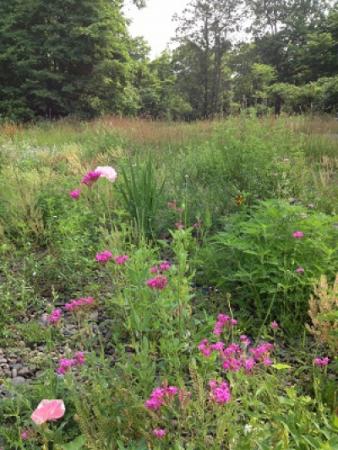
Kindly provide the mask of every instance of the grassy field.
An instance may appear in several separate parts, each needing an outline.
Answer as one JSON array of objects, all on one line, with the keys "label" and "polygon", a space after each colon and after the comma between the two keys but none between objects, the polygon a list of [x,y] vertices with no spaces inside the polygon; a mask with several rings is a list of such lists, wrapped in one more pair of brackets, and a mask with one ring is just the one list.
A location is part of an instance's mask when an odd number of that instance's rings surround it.
[{"label": "grassy field", "polygon": [[[193,450],[338,449],[337,388],[338,266],[338,121],[331,117],[298,116],[277,118],[237,117],[218,122],[170,123],[107,117],[90,122],[64,121],[25,125],[2,124],[0,132],[0,449],[128,450],[155,449]],[[66,409],[56,417],[47,405],[41,424],[32,413],[43,398],[63,400]],[[116,181],[111,170],[93,173],[97,167],[113,167],[117,173]]]}]

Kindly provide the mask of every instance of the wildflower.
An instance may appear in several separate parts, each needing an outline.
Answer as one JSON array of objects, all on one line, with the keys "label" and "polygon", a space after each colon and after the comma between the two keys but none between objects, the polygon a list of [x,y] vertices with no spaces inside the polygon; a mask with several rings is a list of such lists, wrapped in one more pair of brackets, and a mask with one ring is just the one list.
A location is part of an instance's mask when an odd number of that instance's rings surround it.
[{"label": "wildflower", "polygon": [[95,302],[94,298],[90,297],[85,297],[87,298],[81,298],[73,300],[72,301],[64,305],[65,310],[69,312],[73,312],[84,307],[93,305],[94,301]]},{"label": "wildflower", "polygon": [[30,439],[31,435],[31,430],[23,430],[20,435],[21,439],[24,441],[26,441]]},{"label": "wildflower", "polygon": [[250,433],[253,429],[252,425],[248,424],[247,423],[244,427],[244,434],[246,435]]},{"label": "wildflower", "polygon": [[223,362],[223,366],[222,366],[224,370],[233,372],[237,372],[241,369],[242,365],[242,361],[233,357],[230,357]]},{"label": "wildflower", "polygon": [[56,370],[57,374],[61,375],[65,375],[76,363],[74,359],[71,359],[64,358],[60,359],[58,368]]},{"label": "wildflower", "polygon": [[183,225],[182,221],[178,221],[180,222],[175,223],[175,226],[177,230],[181,230],[184,229],[184,223]]},{"label": "wildflower", "polygon": [[251,343],[251,341],[249,337],[245,335],[241,335],[240,338],[240,340],[244,346],[249,346]]},{"label": "wildflower", "polygon": [[65,406],[63,400],[51,400],[43,399],[39,404],[31,416],[32,421],[37,425],[41,425],[46,422],[50,421],[54,421],[59,419],[63,417],[65,413]]},{"label": "wildflower", "polygon": [[217,336],[221,335],[225,327],[231,327],[237,325],[237,320],[233,319],[229,316],[224,314],[219,314],[216,321],[213,333]]},{"label": "wildflower", "polygon": [[80,189],[76,189],[72,191],[69,194],[72,199],[76,200],[80,197],[81,193],[81,190]]},{"label": "wildflower", "polygon": [[162,275],[158,275],[157,277],[150,279],[147,282],[147,286],[151,288],[152,289],[162,290],[167,286],[168,282],[168,280],[166,276]]},{"label": "wildflower", "polygon": [[62,315],[62,310],[59,308],[57,308],[53,310],[50,315],[47,316],[47,321],[50,325],[54,325],[58,323],[61,319]]},{"label": "wildflower", "polygon": [[152,410],[159,410],[164,403],[165,392],[166,394],[165,389],[161,388],[157,388],[152,391],[152,392],[149,399],[144,404],[147,409]]},{"label": "wildflower", "polygon": [[128,255],[122,255],[114,257],[114,260],[117,265],[123,265],[128,261],[129,257]]},{"label": "wildflower", "polygon": [[321,357],[316,357],[313,362],[315,366],[322,367],[327,366],[329,364],[330,360],[328,357],[319,358]]},{"label": "wildflower", "polygon": [[225,350],[224,348],[223,354],[228,357],[229,356],[231,356],[237,354],[241,352],[241,349],[239,345],[235,343],[231,343]]},{"label": "wildflower", "polygon": [[275,330],[279,329],[279,325],[276,321],[272,321],[270,325],[271,329]]},{"label": "wildflower", "polygon": [[85,362],[85,356],[84,352],[76,352],[74,356],[74,358],[75,364],[80,366],[84,364]]},{"label": "wildflower", "polygon": [[266,366],[270,366],[272,365],[272,361],[269,357],[265,357],[263,360],[263,365]]},{"label": "wildflower", "polygon": [[211,349],[216,351],[223,352],[225,344],[223,342],[219,341],[220,342],[216,342],[216,343],[211,345]]},{"label": "wildflower", "polygon": [[256,364],[255,359],[251,357],[246,359],[243,362],[243,366],[246,372],[251,372]]},{"label": "wildflower", "polygon": [[112,255],[113,256],[111,252],[107,250],[105,250],[101,252],[96,254],[96,261],[104,264],[108,262],[108,261],[112,259]]},{"label": "wildflower", "polygon": [[212,348],[211,348],[209,343],[207,339],[203,339],[198,346],[198,348],[202,354],[206,357],[210,357],[210,356],[212,352]]},{"label": "wildflower", "polygon": [[303,267],[299,266],[295,271],[296,273],[303,274],[305,271]]},{"label": "wildflower", "polygon": [[100,177],[108,179],[109,181],[113,183],[116,179],[117,177],[117,173],[115,169],[109,166],[100,166],[95,169],[95,171],[97,174],[98,172]]},{"label": "wildflower", "polygon": [[256,361],[262,361],[263,359],[268,357],[273,348],[273,344],[269,343],[263,343],[258,346],[254,348],[255,347],[250,348],[250,353],[252,354]]},{"label": "wildflower", "polygon": [[292,236],[297,239],[300,239],[304,237],[304,233],[301,231],[297,231],[293,232]]},{"label": "wildflower", "polygon": [[159,272],[160,271],[158,266],[154,266],[150,268],[150,273],[154,274],[158,274]]},{"label": "wildflower", "polygon": [[215,381],[216,380],[212,380],[209,382],[209,386],[211,390],[211,395],[210,393],[211,400],[218,404],[222,405],[227,403],[231,401],[231,396],[230,389],[228,383],[223,381],[219,382]]},{"label": "wildflower", "polygon": [[168,261],[162,261],[164,262],[160,263],[159,268],[161,272],[163,272],[168,271],[171,267],[171,263]]},{"label": "wildflower", "polygon": [[152,432],[155,437],[159,439],[163,439],[166,436],[167,432],[165,429],[157,428],[152,431]]},{"label": "wildflower", "polygon": [[81,183],[86,185],[89,187],[91,187],[98,179],[101,175],[99,172],[94,171],[90,171],[86,173],[82,179]]},{"label": "wildflower", "polygon": [[178,394],[179,389],[175,386],[168,386],[165,390],[165,394],[170,397],[172,397]]}]

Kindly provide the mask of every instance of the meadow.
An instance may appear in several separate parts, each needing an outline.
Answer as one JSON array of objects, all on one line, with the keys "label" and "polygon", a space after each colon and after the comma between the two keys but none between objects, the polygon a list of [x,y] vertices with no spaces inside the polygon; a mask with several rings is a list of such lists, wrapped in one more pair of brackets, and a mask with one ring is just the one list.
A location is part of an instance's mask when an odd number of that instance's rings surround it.
[{"label": "meadow", "polygon": [[144,450],[148,449],[193,450],[338,450],[337,355],[338,341],[338,121],[330,116],[250,117],[245,115],[220,121],[181,123],[107,117],[87,122],[69,120],[25,125],[0,124],[0,450]]}]

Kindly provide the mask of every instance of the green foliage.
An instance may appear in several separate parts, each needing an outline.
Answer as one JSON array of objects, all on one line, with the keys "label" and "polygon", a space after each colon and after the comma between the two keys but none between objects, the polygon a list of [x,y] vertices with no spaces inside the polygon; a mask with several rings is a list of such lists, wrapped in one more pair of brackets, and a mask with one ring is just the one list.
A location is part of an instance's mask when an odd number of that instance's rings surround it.
[{"label": "green foliage", "polygon": [[[334,225],[338,218],[309,211],[302,207],[291,205],[281,201],[266,201],[254,208],[253,212],[235,215],[225,221],[225,231],[218,233],[202,254],[205,276],[223,288],[232,292],[239,307],[245,308],[261,320],[278,319],[287,327],[306,320],[309,294],[316,279],[324,272],[332,279],[338,270],[337,237],[337,230]],[[292,233],[299,230],[305,234],[303,239],[295,239]],[[304,268],[304,273],[295,272],[300,267]]]}]

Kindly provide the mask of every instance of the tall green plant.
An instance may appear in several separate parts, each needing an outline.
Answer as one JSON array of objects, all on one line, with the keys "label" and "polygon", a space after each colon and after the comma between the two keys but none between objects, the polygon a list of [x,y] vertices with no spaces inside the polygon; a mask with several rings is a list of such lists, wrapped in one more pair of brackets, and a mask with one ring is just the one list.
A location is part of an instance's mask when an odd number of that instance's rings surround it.
[{"label": "tall green plant", "polygon": [[120,187],[120,190],[125,207],[135,225],[139,235],[143,235],[149,238],[153,236],[156,216],[160,206],[165,180],[158,182],[156,176],[155,168],[150,156],[144,164],[139,161],[135,163],[129,162],[127,166],[121,168],[121,172],[123,183]]}]

